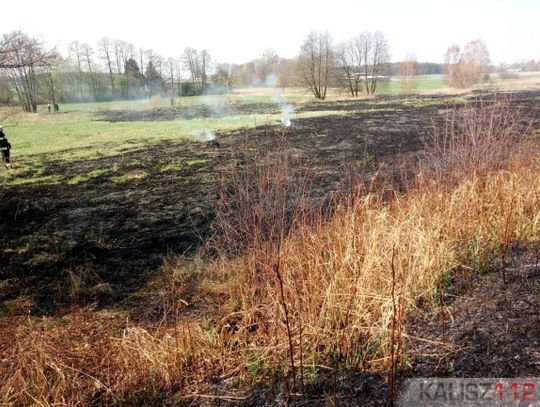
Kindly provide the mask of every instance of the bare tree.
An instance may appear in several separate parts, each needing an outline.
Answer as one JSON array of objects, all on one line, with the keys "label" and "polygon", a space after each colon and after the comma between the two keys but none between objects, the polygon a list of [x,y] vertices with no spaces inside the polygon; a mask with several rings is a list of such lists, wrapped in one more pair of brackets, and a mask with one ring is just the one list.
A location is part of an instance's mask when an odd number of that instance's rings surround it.
[{"label": "bare tree", "polygon": [[94,51],[92,47],[87,43],[83,43],[80,47],[81,47],[81,52],[87,68],[88,72],[90,86],[91,92],[94,98],[100,98],[101,90],[101,85],[95,71],[95,65],[93,59]]},{"label": "bare tree", "polygon": [[113,74],[112,61],[113,43],[109,39],[105,37],[100,40],[98,44],[100,48],[100,56],[105,62],[108,70],[111,87],[111,92],[114,97],[115,91],[114,75]]},{"label": "bare tree", "polygon": [[490,63],[489,53],[485,44],[482,40],[475,40],[468,43],[462,52],[457,44],[449,47],[445,54],[444,65],[446,80],[449,86],[463,88],[476,84],[484,80],[487,76],[489,72],[489,61]]},{"label": "bare tree", "polygon": [[63,62],[63,58],[57,51],[53,51],[48,54],[47,62],[44,68],[45,74],[44,76],[47,93],[47,98],[54,104],[58,103],[58,99],[60,90],[60,72]]},{"label": "bare tree", "polygon": [[115,64],[116,64],[116,72],[119,74],[125,73],[125,67],[127,62],[129,58],[134,58],[134,47],[131,43],[116,39],[114,40],[112,45]]},{"label": "bare tree", "polygon": [[293,59],[289,59],[281,58],[278,65],[276,69],[277,81],[277,85],[282,88],[285,87],[295,85],[297,81],[295,81],[296,76],[295,75],[295,62]]},{"label": "bare tree", "polygon": [[18,68],[26,66],[29,62],[28,60],[23,58],[23,54],[27,59],[30,55],[28,54],[29,48],[35,48],[38,42],[20,31],[14,31],[3,35],[0,41],[0,69],[7,69]]},{"label": "bare tree", "polygon": [[365,32],[347,41],[340,43],[336,49],[336,61],[339,74],[337,78],[340,83],[345,84],[352,96],[357,96],[364,89],[367,94],[374,94],[377,90],[378,85],[381,77],[389,60],[389,48],[388,43],[381,31],[374,32]]},{"label": "bare tree", "polygon": [[324,100],[326,98],[330,77],[334,64],[334,58],[331,46],[332,41],[328,32],[311,32],[307,37],[301,47],[300,54],[298,58],[298,66],[299,74],[304,83],[314,95],[318,99]]},{"label": "bare tree", "polygon": [[358,96],[362,89],[362,71],[363,51],[361,39],[359,36],[339,44],[336,49],[336,62],[339,73],[338,82],[346,81],[345,82],[352,96]]},{"label": "bare tree", "polygon": [[411,94],[417,83],[414,77],[419,74],[419,68],[418,63],[414,54],[412,53],[408,53],[404,61],[400,65],[400,79],[402,86],[402,88],[407,95]]},{"label": "bare tree", "polygon": [[449,86],[456,87],[465,87],[461,82],[463,78],[461,73],[462,67],[460,63],[461,55],[461,51],[459,45],[451,45],[447,50],[444,57],[444,69],[446,81]]},{"label": "bare tree", "polygon": [[195,88],[195,92],[199,94],[201,85],[200,74],[199,58],[197,50],[189,47],[184,50],[183,55],[183,60],[184,64],[190,75],[191,82]]},{"label": "bare tree", "polygon": [[266,48],[262,54],[255,62],[255,68],[257,72],[257,75],[261,83],[267,86],[275,86],[275,80],[270,78],[275,78],[276,73],[280,58],[276,51],[270,48]]},{"label": "bare tree", "polygon": [[140,66],[139,64],[141,71],[142,71],[145,65],[144,62],[144,57],[146,53],[146,52],[143,48],[139,48],[138,50],[140,62]]},{"label": "bare tree", "polygon": [[168,86],[170,95],[174,95],[175,91],[174,92],[175,84],[175,78],[177,84],[179,81],[179,76],[177,76],[178,69],[176,60],[173,58],[168,58],[167,61],[167,75],[166,79],[164,76],[163,80],[168,82],[169,86]]},{"label": "bare tree", "polygon": [[182,59],[184,64],[190,75],[191,82],[194,88],[194,92],[197,94],[202,94],[206,87],[208,82],[208,74],[211,58],[207,50],[198,51],[198,50],[189,47],[184,50]]},{"label": "bare tree", "polygon": [[[381,75],[385,65],[389,60],[389,48],[388,43],[382,32],[378,31],[369,35],[368,37],[371,43],[369,57],[370,78],[367,78],[366,85],[367,93],[375,94],[379,80],[380,75]],[[368,65],[366,65],[366,72],[368,69]]]},{"label": "bare tree", "polygon": [[208,81],[208,72],[211,61],[211,57],[206,49],[200,53],[201,58],[200,63],[201,68],[200,72],[203,89],[206,88]]},{"label": "bare tree", "polygon": [[490,61],[489,52],[485,43],[480,39],[471,41],[465,46],[462,58],[469,81],[473,84],[479,83],[485,79],[489,72],[488,70]]},{"label": "bare tree", "polygon": [[255,84],[260,84],[260,80],[258,77],[256,70],[256,65],[254,61],[252,61],[242,64],[234,64],[231,68],[231,76],[232,80],[235,84],[240,85],[249,86]]},{"label": "bare tree", "polygon": [[70,56],[74,57],[77,65],[78,71],[77,81],[78,83],[78,96],[81,100],[83,96],[83,73],[82,62],[84,57],[82,53],[81,45],[80,45],[79,41],[73,41],[69,46]]},{"label": "bare tree", "polygon": [[38,40],[20,32],[14,32],[4,36],[0,45],[0,67],[4,70],[14,89],[24,110],[28,112],[37,112],[38,94],[38,83],[37,78],[40,70],[46,65],[47,57],[42,45]]},{"label": "bare tree", "polygon": [[121,75],[124,71],[125,67],[125,63],[127,60],[127,56],[125,55],[125,51],[124,42],[120,40],[117,39],[113,40],[112,49],[113,50],[114,62],[116,66],[116,71]]}]

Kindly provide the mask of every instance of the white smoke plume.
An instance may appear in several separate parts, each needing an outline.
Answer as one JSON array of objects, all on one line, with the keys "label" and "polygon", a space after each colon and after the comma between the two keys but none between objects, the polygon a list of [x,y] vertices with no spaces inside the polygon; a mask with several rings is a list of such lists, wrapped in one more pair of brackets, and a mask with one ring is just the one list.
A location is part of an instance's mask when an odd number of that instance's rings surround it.
[{"label": "white smoke plume", "polygon": [[216,138],[215,134],[212,130],[206,129],[203,131],[196,131],[192,133],[192,136],[194,140],[202,142],[206,142],[214,140]]},{"label": "white smoke plume", "polygon": [[294,114],[294,107],[288,103],[284,97],[281,89],[275,89],[274,94],[272,98],[273,103],[275,103],[279,106],[281,113],[282,118],[281,121],[281,125],[287,127],[291,126],[292,122],[291,119]]}]

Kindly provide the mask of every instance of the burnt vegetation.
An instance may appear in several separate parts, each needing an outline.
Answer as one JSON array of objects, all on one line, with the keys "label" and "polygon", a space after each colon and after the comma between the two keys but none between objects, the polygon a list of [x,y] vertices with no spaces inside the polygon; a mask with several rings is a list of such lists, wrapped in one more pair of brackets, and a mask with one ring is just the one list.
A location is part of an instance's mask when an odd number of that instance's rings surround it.
[{"label": "burnt vegetation", "polygon": [[[368,100],[297,105],[297,112],[326,109],[348,114],[295,119],[291,127],[267,125],[219,134],[213,143],[171,142],[113,156],[71,163],[49,160],[45,174],[69,180],[105,167],[114,168],[81,182],[8,186],[0,190],[1,266],[1,401],[10,404],[142,405],[262,405],[274,403],[372,405],[389,405],[401,378],[413,375],[470,376],[532,375],[539,359],[530,349],[539,329],[537,299],[540,186],[537,137],[538,92],[468,99],[459,107],[441,97],[426,98],[421,105],[407,104],[404,98],[388,98],[383,105]],[[163,112],[155,109],[145,112],[100,112],[94,120],[153,120]],[[503,336],[497,314],[522,327]],[[501,346],[513,350],[512,362],[505,365]],[[249,109],[271,109],[264,105],[252,105]]]}]

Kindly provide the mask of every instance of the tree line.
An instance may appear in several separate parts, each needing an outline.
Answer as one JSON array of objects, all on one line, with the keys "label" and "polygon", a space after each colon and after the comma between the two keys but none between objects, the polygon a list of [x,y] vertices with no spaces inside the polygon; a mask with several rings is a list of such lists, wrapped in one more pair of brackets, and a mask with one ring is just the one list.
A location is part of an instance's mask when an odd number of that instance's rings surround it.
[{"label": "tree line", "polygon": [[[3,34],[0,43],[0,104],[20,103],[25,111],[35,112],[39,103],[75,102],[137,99],[157,95],[174,97],[207,93],[228,93],[233,86],[270,86],[274,87],[303,86],[309,89],[317,99],[325,99],[329,87],[340,87],[354,97],[364,94],[374,94],[384,87],[390,76],[399,76],[407,92],[412,92],[415,82],[413,77],[423,74],[445,74],[449,86],[465,87],[483,80],[489,71],[489,54],[482,40],[470,41],[462,51],[458,46],[449,47],[445,55],[444,64],[419,63],[411,53],[401,63],[391,63],[389,44],[382,31],[364,32],[347,40],[335,44],[328,32],[312,32],[307,35],[295,58],[282,58],[274,49],[267,49],[257,58],[242,64],[221,63],[213,60],[208,51],[187,47],[178,58],[166,58],[150,49],[143,49],[123,40],[103,38],[94,46],[76,41],[69,44],[67,56],[54,49],[47,49],[43,42],[20,31]],[[527,64],[530,69],[534,68],[534,61]]]},{"label": "tree line", "polygon": [[26,112],[36,111],[39,103],[99,101],[127,99],[135,99],[157,95],[195,95],[203,93],[209,85],[211,60],[208,51],[186,48],[180,58],[165,58],[153,51],[139,48],[128,42],[104,38],[94,47],[86,43],[75,41],[68,45],[68,55],[63,56],[56,49],[48,50],[40,40],[18,31],[2,35],[0,42],[0,103],[7,104],[18,101]]}]

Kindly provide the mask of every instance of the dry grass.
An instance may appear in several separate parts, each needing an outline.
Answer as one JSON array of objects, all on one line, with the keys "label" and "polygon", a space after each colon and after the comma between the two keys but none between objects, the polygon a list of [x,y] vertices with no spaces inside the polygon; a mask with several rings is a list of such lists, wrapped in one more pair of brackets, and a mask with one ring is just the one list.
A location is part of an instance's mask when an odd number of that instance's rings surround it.
[{"label": "dry grass", "polygon": [[[238,182],[220,204],[221,224],[225,239],[213,259],[171,262],[165,268],[159,289],[162,294],[164,318],[158,327],[145,328],[108,314],[73,314],[68,322],[47,320],[37,321],[3,319],[3,331],[12,333],[3,339],[0,400],[6,404],[32,405],[119,404],[156,403],[160,400],[181,402],[230,378],[229,390],[280,376],[291,393],[302,393],[315,375],[322,370],[359,369],[393,373],[407,367],[407,334],[403,321],[422,299],[430,302],[444,313],[443,294],[450,281],[456,284],[505,262],[511,243],[536,243],[540,236],[540,161],[516,148],[507,154],[501,149],[493,157],[505,154],[504,164],[467,170],[460,161],[471,145],[467,141],[459,147],[435,150],[405,192],[357,192],[338,204],[331,214],[315,216],[303,208],[303,179],[298,185],[284,157],[252,172],[251,182]],[[506,127],[514,122],[496,118],[490,132],[479,133],[479,137],[508,134]],[[513,147],[522,142],[517,133],[511,133]],[[465,118],[459,130],[472,131]],[[466,117],[483,117],[478,109]],[[234,239],[241,241],[227,251]]]}]

